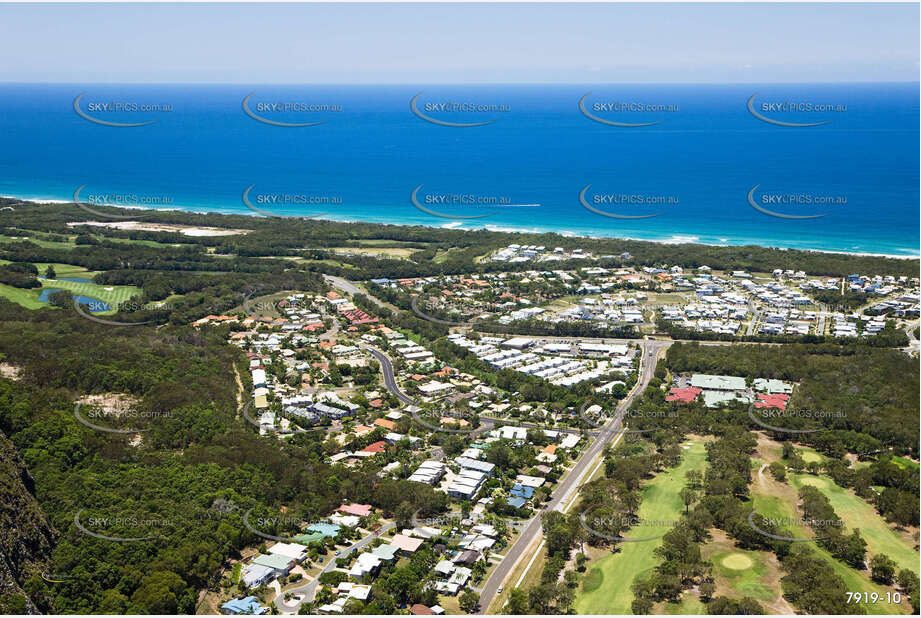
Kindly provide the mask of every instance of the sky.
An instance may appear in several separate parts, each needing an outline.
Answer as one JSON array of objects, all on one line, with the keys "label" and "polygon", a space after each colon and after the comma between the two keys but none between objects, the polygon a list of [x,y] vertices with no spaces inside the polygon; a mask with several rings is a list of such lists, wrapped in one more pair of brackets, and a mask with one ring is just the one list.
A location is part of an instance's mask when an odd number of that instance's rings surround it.
[{"label": "sky", "polygon": [[919,81],[919,4],[817,4],[0,4],[0,82],[163,83],[397,83],[714,83]]}]

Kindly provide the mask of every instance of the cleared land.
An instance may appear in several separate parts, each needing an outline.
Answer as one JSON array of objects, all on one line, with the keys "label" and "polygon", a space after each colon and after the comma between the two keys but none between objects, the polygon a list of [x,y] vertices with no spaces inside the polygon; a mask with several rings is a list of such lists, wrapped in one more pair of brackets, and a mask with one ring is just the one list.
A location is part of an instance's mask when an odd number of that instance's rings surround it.
[{"label": "cleared land", "polygon": [[419,250],[415,248],[393,247],[335,247],[330,250],[338,254],[349,255],[347,254],[359,255],[382,256],[406,259]]}]

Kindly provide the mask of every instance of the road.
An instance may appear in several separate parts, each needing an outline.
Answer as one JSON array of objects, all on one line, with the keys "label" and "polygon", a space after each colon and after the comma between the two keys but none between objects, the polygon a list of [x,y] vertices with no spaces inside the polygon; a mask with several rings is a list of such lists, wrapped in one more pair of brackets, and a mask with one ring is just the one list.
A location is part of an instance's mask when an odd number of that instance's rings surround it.
[{"label": "road", "polygon": [[[670,341],[645,340],[641,342],[642,356],[640,376],[631,392],[618,406],[612,419],[603,427],[595,440],[583,453],[571,471],[556,488],[544,511],[556,510],[570,498],[579,488],[595,460],[620,432],[624,413],[643,391],[654,376],[658,353],[670,345]],[[480,613],[488,609],[500,587],[532,544],[542,535],[541,517],[534,517],[529,523],[514,544],[510,547],[501,563],[497,566],[483,586],[480,596]]]},{"label": "road", "polygon": [[[641,349],[640,377],[630,393],[618,406],[611,420],[598,432],[595,439],[578,460],[573,468],[552,494],[545,510],[552,510],[567,502],[578,489],[591,466],[607,445],[611,443],[621,430],[623,415],[636,398],[643,392],[654,375],[657,357],[660,351],[671,345],[672,341],[646,340],[617,340],[618,343],[640,343]],[[533,517],[519,537],[506,553],[504,558],[482,587],[480,597],[480,611],[488,608],[499,588],[531,545],[542,533],[540,517]],[[406,404],[413,404],[413,399],[403,392],[396,383],[392,363],[389,357],[379,350],[364,346],[380,364],[386,388]],[[328,280],[342,290],[353,294],[361,290],[344,279],[326,276]],[[547,339],[562,339],[578,341],[584,338],[566,337],[541,337]]]},{"label": "road", "polygon": [[[326,281],[335,287],[351,295],[358,294],[367,294],[353,283],[343,278],[324,274],[323,276]],[[372,296],[368,295],[372,302],[373,302],[379,306],[383,306],[382,302]]]},{"label": "road", "polygon": [[389,357],[379,350],[368,346],[361,346],[366,350],[380,363],[382,373],[386,388],[405,404],[411,404],[415,401],[400,389],[395,378],[392,362]]},{"label": "road", "polygon": [[[287,613],[296,614],[301,604],[305,601],[312,601],[315,597],[320,575],[335,569],[335,558],[331,558],[324,567],[317,577],[305,585],[285,591],[275,599],[276,606],[280,612]],[[388,523],[380,528],[377,532],[371,534],[353,544],[341,552],[342,557],[354,551],[361,549],[373,541],[378,537],[394,527],[395,523]],[[301,601],[293,601],[289,604],[285,602],[284,594],[297,595],[303,595]]]},{"label": "road", "polygon": [[[381,351],[369,346],[361,346],[366,350],[380,363],[385,386],[389,391],[395,395],[405,404],[413,404],[414,400],[400,389],[396,381],[391,359]],[[500,423],[511,426],[524,427],[530,429],[549,429],[541,424],[511,420],[506,422],[501,419],[496,419],[486,416],[480,416],[480,421],[484,426],[476,430],[471,431],[470,434],[475,436],[493,429]],[[601,432],[597,430],[569,428],[551,428],[559,433],[568,433],[580,435],[595,435]]]}]

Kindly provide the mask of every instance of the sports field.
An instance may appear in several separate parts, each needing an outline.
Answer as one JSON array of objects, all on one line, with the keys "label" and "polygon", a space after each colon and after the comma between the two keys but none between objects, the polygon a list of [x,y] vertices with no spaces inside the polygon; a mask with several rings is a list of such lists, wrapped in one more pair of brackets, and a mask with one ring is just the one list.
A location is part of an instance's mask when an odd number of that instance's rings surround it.
[{"label": "sports field", "polygon": [[908,568],[917,572],[921,555],[896,531],[878,514],[874,507],[851,491],[837,485],[829,477],[791,474],[788,481],[797,489],[806,484],[815,486],[827,497],[838,516],[842,519],[849,530],[859,529],[862,537],[867,541],[868,557],[880,553],[885,554],[897,563],[899,569]]},{"label": "sports field", "polygon": [[105,286],[83,281],[69,281],[64,279],[90,279],[98,273],[94,271],[90,271],[78,266],[58,263],[50,264],[54,268],[56,279],[46,279],[44,276],[49,265],[48,263],[36,263],[42,288],[26,289],[0,284],[0,296],[29,309],[38,309],[51,306],[47,303],[39,300],[43,292],[49,289],[69,290],[74,296],[83,296],[103,301],[112,307],[112,311],[98,312],[101,316],[115,313],[116,305],[124,302],[141,293],[141,289],[134,286]]},{"label": "sports field", "polygon": [[[660,562],[653,552],[661,543],[660,539],[644,542],[625,542],[618,545],[618,553],[606,555],[589,566],[574,603],[575,613],[590,614],[629,614],[634,597],[632,589],[633,580],[645,575]],[[673,521],[679,519],[684,509],[679,493],[686,483],[685,474],[692,469],[704,470],[705,464],[705,443],[702,438],[694,437],[689,449],[683,450],[682,460],[677,467],[664,471],[645,484],[642,490],[642,501],[637,514],[640,519],[663,521]],[[642,537],[664,535],[673,525],[660,526],[642,526]],[[630,537],[629,531],[624,536]]]},{"label": "sports field", "polygon": [[[888,588],[875,584],[865,575],[845,565],[815,543],[808,543],[810,549],[828,565],[829,571],[835,573],[844,582],[846,590],[853,592],[879,593],[884,600]],[[801,516],[791,505],[791,501],[795,502],[795,496],[787,496],[787,500],[780,497],[753,492],[754,511],[767,518],[774,518],[785,521],[798,520]],[[864,606],[868,614],[901,614],[910,613],[910,606],[890,604],[883,601],[875,604],[865,604]],[[805,526],[784,526],[795,538],[809,538],[813,536],[812,531]],[[792,491],[792,487],[786,486]]]}]

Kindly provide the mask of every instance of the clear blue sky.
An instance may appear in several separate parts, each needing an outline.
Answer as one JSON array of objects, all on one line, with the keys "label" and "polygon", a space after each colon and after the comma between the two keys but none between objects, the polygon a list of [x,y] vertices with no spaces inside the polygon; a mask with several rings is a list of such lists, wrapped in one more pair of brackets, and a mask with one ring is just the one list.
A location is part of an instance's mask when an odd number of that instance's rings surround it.
[{"label": "clear blue sky", "polygon": [[22,5],[0,4],[0,82],[203,82],[252,83],[689,82],[908,81],[919,80],[919,4],[423,4],[43,4]]}]

